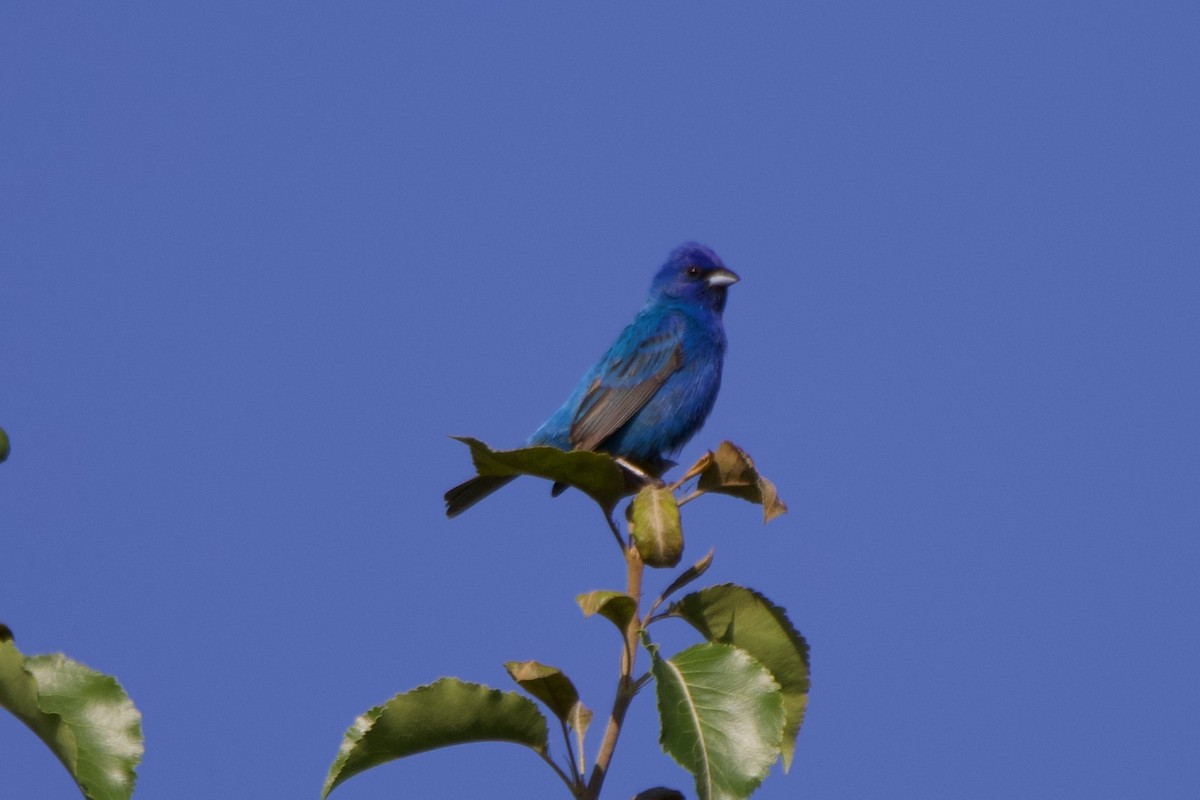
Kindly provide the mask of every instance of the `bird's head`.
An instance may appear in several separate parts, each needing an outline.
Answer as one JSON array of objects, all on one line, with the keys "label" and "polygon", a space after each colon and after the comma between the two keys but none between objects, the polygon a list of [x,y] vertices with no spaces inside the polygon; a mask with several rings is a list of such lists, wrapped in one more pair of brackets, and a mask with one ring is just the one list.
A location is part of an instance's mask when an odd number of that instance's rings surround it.
[{"label": "bird's head", "polygon": [[739,276],[727,268],[712,250],[701,244],[690,242],[680,246],[673,251],[654,279],[651,289],[651,299],[667,298],[697,302],[719,314],[723,311],[726,301],[727,287],[739,280]]}]

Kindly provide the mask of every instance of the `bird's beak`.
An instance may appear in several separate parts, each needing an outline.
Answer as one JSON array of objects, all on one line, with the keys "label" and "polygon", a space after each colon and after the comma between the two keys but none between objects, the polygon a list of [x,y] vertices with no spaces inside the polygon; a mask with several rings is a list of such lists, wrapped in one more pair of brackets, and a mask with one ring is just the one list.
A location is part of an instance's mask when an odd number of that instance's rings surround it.
[{"label": "bird's beak", "polygon": [[711,270],[706,277],[706,281],[709,287],[726,287],[740,281],[739,275],[726,268],[722,267]]}]

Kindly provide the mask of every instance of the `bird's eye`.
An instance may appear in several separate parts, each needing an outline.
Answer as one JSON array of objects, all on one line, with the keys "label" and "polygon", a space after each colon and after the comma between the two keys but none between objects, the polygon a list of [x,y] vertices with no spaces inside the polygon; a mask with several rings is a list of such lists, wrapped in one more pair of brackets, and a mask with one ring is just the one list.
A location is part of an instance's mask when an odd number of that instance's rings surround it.
[{"label": "bird's eye", "polygon": [[701,272],[700,268],[694,265],[687,268],[686,272],[689,277],[695,278],[699,276]]}]

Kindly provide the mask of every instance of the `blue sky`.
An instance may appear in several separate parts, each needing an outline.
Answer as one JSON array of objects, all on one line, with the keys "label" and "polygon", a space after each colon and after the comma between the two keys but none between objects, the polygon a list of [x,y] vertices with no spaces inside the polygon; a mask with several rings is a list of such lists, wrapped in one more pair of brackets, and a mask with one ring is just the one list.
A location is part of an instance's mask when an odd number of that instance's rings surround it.
[{"label": "blue sky", "polygon": [[[1193,3],[811,4],[427,4],[57,4],[8,2],[0,16],[0,416],[14,450],[0,470],[0,613],[25,653],[60,651],[118,677],[143,712],[147,746],[135,798],[315,797],[345,727],[366,707],[445,674],[509,689],[502,661],[534,658],[566,669],[594,709],[606,708],[616,667],[615,637],[604,622],[581,619],[572,597],[623,580],[611,538],[583,497],[522,480],[455,521],[442,517],[441,492],[471,473],[467,452],[450,433],[514,447],[551,412],[642,303],[653,271],[679,241],[705,241],[744,279],[730,291],[725,382],[714,413],[683,459],[730,438],[749,451],[792,508],[765,529],[751,507],[722,497],[685,508],[686,559],[717,549],[709,581],[749,584],[785,607],[812,645],[814,689],[790,775],[775,769],[755,798],[1190,797],[1200,785],[1197,580],[1200,575],[1200,7]],[[350,780],[333,797],[566,797],[548,769],[519,747],[491,745],[429,753]],[[658,750],[650,694],[635,704],[606,791],[614,800],[659,783],[692,791],[688,777]],[[72,797],[66,773],[14,719],[0,718],[5,797]],[[692,641],[681,626],[663,632],[668,647]]]}]

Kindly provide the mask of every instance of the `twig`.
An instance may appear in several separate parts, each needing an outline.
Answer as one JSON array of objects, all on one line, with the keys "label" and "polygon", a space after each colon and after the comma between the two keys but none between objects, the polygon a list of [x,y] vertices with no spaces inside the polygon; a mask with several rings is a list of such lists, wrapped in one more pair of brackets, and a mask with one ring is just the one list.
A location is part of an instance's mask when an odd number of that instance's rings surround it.
[{"label": "twig", "polygon": [[612,519],[611,514],[606,514],[605,517],[606,522],[616,541],[619,547],[624,554],[626,546],[619,530]]},{"label": "twig", "polygon": [[[627,710],[639,687],[635,686],[631,678],[635,661],[639,620],[635,611],[626,627],[621,657],[619,679],[606,729],[585,792],[582,796],[582,800],[597,800],[607,772]],[[640,604],[642,578],[644,570],[643,562],[636,548],[632,546],[625,549],[627,580],[626,593],[633,598],[636,604]]]},{"label": "twig", "polygon": [[673,490],[678,489],[688,480],[701,474],[708,466],[711,461],[711,454],[707,454],[696,462],[678,479],[668,486]]}]

